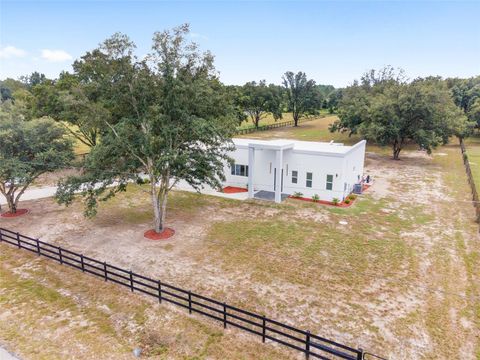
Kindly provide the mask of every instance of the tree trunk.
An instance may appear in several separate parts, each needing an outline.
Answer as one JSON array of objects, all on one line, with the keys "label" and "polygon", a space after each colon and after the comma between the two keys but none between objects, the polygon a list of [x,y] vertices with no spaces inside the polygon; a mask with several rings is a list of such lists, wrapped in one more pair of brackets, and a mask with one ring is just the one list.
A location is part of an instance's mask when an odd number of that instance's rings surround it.
[{"label": "tree trunk", "polygon": [[258,115],[256,115],[254,119],[255,128],[259,129],[258,128],[259,126],[260,116]]},{"label": "tree trunk", "polygon": [[166,212],[167,200],[169,188],[169,171],[167,174],[163,175],[157,188],[157,179],[154,175],[150,175],[151,187],[151,192],[152,202],[154,213],[154,228],[155,232],[159,233],[163,231],[166,217]]},{"label": "tree trunk", "polygon": [[297,113],[293,113],[294,125],[296,127],[298,126],[299,114]]},{"label": "tree trunk", "polygon": [[400,146],[396,145],[394,145],[393,150],[393,159],[395,160],[399,160],[399,155],[401,151],[402,148]]},{"label": "tree trunk", "polygon": [[163,230],[163,226],[160,207],[158,193],[157,195],[156,184],[156,178],[152,175],[150,175],[151,193],[152,204],[154,213],[154,228],[155,232],[159,233]]},{"label": "tree trunk", "polygon": [[17,203],[14,198],[14,195],[12,194],[7,194],[6,197],[9,210],[10,213],[15,214],[17,210]]}]

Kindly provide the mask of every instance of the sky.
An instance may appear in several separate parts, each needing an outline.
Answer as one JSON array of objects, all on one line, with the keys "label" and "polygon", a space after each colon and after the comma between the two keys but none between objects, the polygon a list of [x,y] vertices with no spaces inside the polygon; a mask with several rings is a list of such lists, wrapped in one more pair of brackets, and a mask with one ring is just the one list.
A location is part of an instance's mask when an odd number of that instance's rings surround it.
[{"label": "sky", "polygon": [[350,1],[180,1],[86,0],[82,1],[66,0],[46,1],[0,0],[0,80],[9,77],[15,78],[37,71],[55,79],[62,70],[71,70],[71,63],[116,32],[126,33],[137,45],[138,56],[142,56],[150,52],[152,34],[188,22],[191,27],[191,39],[215,55],[215,64],[222,81],[227,84],[242,84],[248,81],[261,80],[279,84],[285,71],[303,71],[319,84],[331,84],[337,87],[347,86],[369,69],[377,69],[387,65],[403,68],[410,79],[420,76],[437,75],[445,77],[468,77],[480,74],[480,1],[461,2],[431,1]]}]

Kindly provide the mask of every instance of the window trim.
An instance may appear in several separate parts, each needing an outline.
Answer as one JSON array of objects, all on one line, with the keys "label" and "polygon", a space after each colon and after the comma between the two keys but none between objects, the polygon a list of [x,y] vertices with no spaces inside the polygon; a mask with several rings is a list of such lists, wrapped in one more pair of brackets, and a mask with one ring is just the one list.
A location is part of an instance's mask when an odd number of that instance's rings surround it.
[{"label": "window trim", "polygon": [[313,173],[311,172],[306,172],[306,187],[308,188],[312,188],[313,186]]},{"label": "window trim", "polygon": [[292,175],[291,180],[292,184],[298,184],[298,171],[296,170],[292,170],[291,173]]},{"label": "window trim", "polygon": [[248,165],[246,165],[234,163],[231,167],[231,175],[236,176],[248,177],[248,173],[249,169],[248,170]]},{"label": "window trim", "polygon": [[[332,191],[333,189],[333,182],[334,176],[330,174],[327,174],[326,177],[326,190]],[[331,179],[329,182],[329,177],[331,177]],[[330,185],[330,189],[329,187]]]}]

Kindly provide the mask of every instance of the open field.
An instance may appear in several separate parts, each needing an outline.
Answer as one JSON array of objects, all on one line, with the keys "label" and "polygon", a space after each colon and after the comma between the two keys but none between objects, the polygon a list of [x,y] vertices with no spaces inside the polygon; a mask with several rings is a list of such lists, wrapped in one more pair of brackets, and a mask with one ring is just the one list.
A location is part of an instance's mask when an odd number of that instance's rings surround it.
[{"label": "open field", "polygon": [[[388,156],[375,153],[367,156],[366,170],[376,180],[374,185],[352,208],[340,209],[290,199],[280,205],[259,201],[242,202],[182,192],[174,192],[169,201],[168,225],[177,230],[172,240],[161,242],[149,242],[141,234],[150,227],[151,213],[147,194],[137,185],[111,202],[102,204],[98,216],[92,220],[83,219],[81,204],[77,203],[66,209],[58,206],[50,199],[25,203],[32,211],[23,218],[0,220],[1,225],[128,268],[230,303],[308,329],[317,334],[394,359],[474,359],[480,357],[480,283],[476,270],[480,265],[480,244],[458,145],[441,147],[431,157],[422,152],[406,150],[401,161],[391,161]],[[160,358],[281,358],[294,356],[273,352],[276,348],[233,329],[224,336],[220,327],[212,325],[206,320],[189,319],[181,310],[155,306],[121,289],[116,290],[79,274],[70,281],[63,274],[66,270],[54,264],[49,265],[31,255],[19,256],[2,247],[2,264],[8,280],[1,293],[2,323],[0,334],[7,348],[16,349],[26,358],[38,358],[33,347],[25,346],[25,338],[17,336],[12,329],[21,328],[22,315],[37,321],[37,316],[47,319],[51,334],[31,332],[35,342],[48,337],[48,358],[62,357],[62,352],[75,352],[78,346],[90,349],[83,358],[92,358],[92,349],[99,346],[95,339],[110,336],[101,349],[122,358],[135,342],[139,333],[131,332],[126,309],[112,305],[109,316],[97,314],[108,302],[135,302],[149,319],[131,326],[139,331],[150,329],[146,324],[155,324],[152,348],[162,348]],[[107,323],[88,320],[92,324],[84,341],[66,341],[58,336],[66,326],[73,334],[81,333],[81,322],[62,318],[56,322],[48,317],[73,309],[90,319],[90,311],[77,308],[87,300],[94,318],[100,315]],[[42,284],[52,282],[49,289],[60,294],[60,300],[46,306],[39,299],[11,289],[21,286],[22,276],[34,276]],[[178,339],[191,320],[200,330],[192,331],[193,343]],[[285,128],[268,133],[284,137]],[[126,321],[117,326],[109,322],[117,318]],[[57,289],[71,289],[65,297]],[[33,306],[46,310],[39,316]],[[305,131],[305,123],[300,128],[291,130]],[[32,280],[26,288],[35,286]]]},{"label": "open field", "polygon": [[[267,125],[272,124],[276,122],[280,122],[292,121],[293,119],[292,113],[283,113],[282,115],[282,119],[277,119],[279,120],[275,121],[274,117],[270,113],[263,117],[260,121],[259,126]],[[254,127],[254,125],[249,116],[245,121],[244,120],[238,128],[238,129],[242,129],[247,128]],[[329,114],[328,110],[321,110],[319,115],[321,116],[325,116]]]}]

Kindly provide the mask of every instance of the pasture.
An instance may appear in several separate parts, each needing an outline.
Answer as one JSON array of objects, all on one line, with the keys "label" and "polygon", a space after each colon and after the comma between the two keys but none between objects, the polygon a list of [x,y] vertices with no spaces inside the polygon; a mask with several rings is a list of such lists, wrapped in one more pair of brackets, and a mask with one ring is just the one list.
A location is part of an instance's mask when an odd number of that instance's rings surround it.
[{"label": "pasture", "polygon": [[[477,270],[480,265],[480,244],[459,147],[454,144],[438,148],[431,156],[413,149],[405,150],[400,161],[392,161],[388,150],[369,146],[365,171],[374,178],[375,184],[349,208],[336,208],[290,199],[279,205],[261,201],[237,201],[178,191],[170,196],[167,223],[177,231],[172,240],[154,243],[143,238],[143,231],[151,227],[151,211],[147,194],[141,186],[133,185],[113,200],[101,205],[98,216],[92,220],[84,219],[80,201],[65,209],[48,199],[23,203],[32,210],[28,216],[0,221],[3,226],[163,280],[205,295],[308,329],[317,334],[394,359],[474,359],[480,355],[480,283]],[[226,331],[202,318],[190,317],[179,309],[156,305],[138,296],[28,254],[21,254],[2,246],[1,265],[3,288],[0,303],[5,310],[0,327],[0,337],[26,357],[57,358],[81,351],[83,358],[129,358],[132,347],[143,346],[152,357],[169,359],[200,358],[264,359],[303,358],[235,330]],[[328,124],[332,117],[303,124],[297,128],[284,128],[247,136],[354,142],[345,135],[328,133]],[[42,331],[27,330],[42,322]],[[66,319],[65,313],[72,314],[75,320]]]}]

